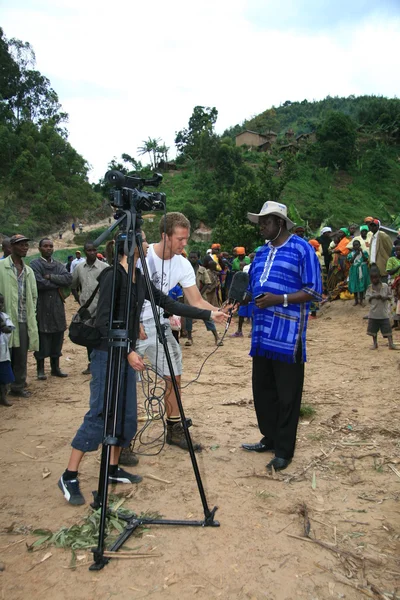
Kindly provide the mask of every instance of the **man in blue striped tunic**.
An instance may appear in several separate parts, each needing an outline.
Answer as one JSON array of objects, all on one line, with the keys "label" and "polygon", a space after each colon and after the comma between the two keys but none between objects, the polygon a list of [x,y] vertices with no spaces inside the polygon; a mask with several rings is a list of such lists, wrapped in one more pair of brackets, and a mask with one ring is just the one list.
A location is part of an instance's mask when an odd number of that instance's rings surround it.
[{"label": "man in blue striped tunic", "polygon": [[252,379],[254,402],[259,428],[263,437],[259,443],[241,445],[245,450],[259,452],[274,451],[275,457],[267,464],[267,469],[282,470],[289,465],[294,454],[304,379],[304,364],[306,360],[306,332],[310,300],[321,301],[322,285],[319,261],[313,248],[299,236],[290,234],[289,230],[295,226],[287,216],[287,206],[269,200],[263,206],[259,214],[248,213],[249,221],[259,224],[261,236],[268,241],[256,254],[249,273],[249,293],[255,301],[251,348],[250,354],[253,358],[253,372]]}]

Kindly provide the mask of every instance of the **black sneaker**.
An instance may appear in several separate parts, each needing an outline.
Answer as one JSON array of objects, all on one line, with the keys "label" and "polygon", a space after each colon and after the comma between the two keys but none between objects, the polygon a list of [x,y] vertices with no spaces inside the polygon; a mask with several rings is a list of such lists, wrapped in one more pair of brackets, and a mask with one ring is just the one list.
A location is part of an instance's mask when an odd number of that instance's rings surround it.
[{"label": "black sneaker", "polygon": [[79,480],[77,478],[72,480],[64,480],[62,475],[58,482],[58,486],[62,492],[65,498],[70,504],[75,505],[80,505],[85,504],[85,500],[80,490],[79,484]]},{"label": "black sneaker", "polygon": [[139,483],[142,481],[142,477],[138,475],[132,474],[119,467],[118,467],[117,471],[114,475],[109,474],[109,483],[113,484],[124,483]]}]

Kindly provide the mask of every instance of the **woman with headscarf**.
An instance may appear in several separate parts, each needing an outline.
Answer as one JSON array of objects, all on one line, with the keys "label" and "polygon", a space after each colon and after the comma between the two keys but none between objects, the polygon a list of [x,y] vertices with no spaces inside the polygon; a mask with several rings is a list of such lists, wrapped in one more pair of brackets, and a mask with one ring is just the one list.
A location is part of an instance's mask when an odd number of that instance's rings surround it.
[{"label": "woman with headscarf", "polygon": [[211,257],[216,264],[216,269],[219,273],[222,269],[222,268],[220,264],[220,260],[219,255],[221,249],[221,245],[218,243],[213,243],[211,246]]},{"label": "woman with headscarf", "polygon": [[353,248],[353,243],[357,240],[360,244],[363,252],[368,251],[370,245],[368,239],[369,228],[368,225],[362,225],[360,228],[360,234],[349,241],[348,247],[351,251]]},{"label": "woman with headscarf", "polygon": [[337,241],[336,246],[331,250],[333,258],[328,275],[327,286],[328,291],[331,292],[336,288],[337,284],[346,279],[349,270],[349,266],[346,262],[346,258],[350,251],[351,250],[347,247],[350,242],[350,233],[348,229],[343,227],[337,233],[335,237]]},{"label": "woman with headscarf", "polygon": [[233,260],[232,265],[232,271],[234,272],[239,271],[241,270],[240,263],[244,261],[247,266],[251,263],[250,257],[246,256],[246,252],[245,247],[239,247],[236,247],[236,258]]}]

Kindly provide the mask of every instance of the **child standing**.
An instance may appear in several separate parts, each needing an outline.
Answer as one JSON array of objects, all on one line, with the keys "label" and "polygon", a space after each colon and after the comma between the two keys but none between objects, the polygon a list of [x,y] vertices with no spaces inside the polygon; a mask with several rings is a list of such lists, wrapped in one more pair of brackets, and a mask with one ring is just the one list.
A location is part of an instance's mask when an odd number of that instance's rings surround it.
[{"label": "child standing", "polygon": [[[323,277],[324,271],[324,258],[321,251],[321,246],[318,240],[314,239],[310,239],[309,243],[314,249],[321,267],[321,276],[323,289],[327,288],[326,287],[326,282]],[[319,310],[320,306],[319,302],[311,301],[310,306],[310,312],[309,319],[317,319],[317,313]]]},{"label": "child standing", "polygon": [[[242,330],[245,319],[252,320],[254,305],[254,301],[247,303],[247,305],[243,305],[239,306],[238,313],[239,318],[238,321],[238,328],[236,332],[229,336],[235,338],[243,337],[243,332]],[[244,261],[240,261],[240,271],[247,272],[249,271],[251,264],[247,265]],[[250,332],[247,337],[251,337],[251,330]],[[253,258],[250,259],[252,260],[254,259],[255,254],[253,252]]]},{"label": "child standing", "polygon": [[0,293],[0,405],[7,406],[12,406],[12,403],[9,402],[7,398],[7,385],[15,381],[14,375],[11,367],[11,363],[9,345],[10,334],[15,328],[9,316],[4,311],[4,296]]},{"label": "child standing", "polygon": [[370,273],[371,284],[366,291],[366,300],[370,306],[367,334],[373,336],[373,345],[371,349],[374,350],[378,348],[377,337],[378,332],[381,331],[383,337],[387,338],[389,343],[389,349],[394,350],[398,349],[393,343],[392,331],[390,321],[390,308],[391,290],[387,284],[381,282],[381,278],[379,269],[375,264],[371,266]]},{"label": "child standing", "polygon": [[369,257],[367,252],[362,250],[361,243],[357,240],[353,240],[353,248],[347,258],[350,263],[349,280],[348,288],[350,293],[354,294],[355,300],[354,306],[359,305],[364,306],[364,294],[370,283],[368,268],[368,263]]}]

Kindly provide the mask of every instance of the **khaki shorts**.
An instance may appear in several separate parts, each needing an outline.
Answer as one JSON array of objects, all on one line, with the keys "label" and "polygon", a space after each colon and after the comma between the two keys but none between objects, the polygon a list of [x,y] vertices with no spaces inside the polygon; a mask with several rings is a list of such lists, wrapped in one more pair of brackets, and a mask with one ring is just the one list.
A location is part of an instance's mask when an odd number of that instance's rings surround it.
[{"label": "khaki shorts", "polygon": [[[162,375],[170,376],[170,371],[166,359],[163,345],[159,342],[155,323],[153,319],[142,322],[147,336],[147,340],[137,340],[135,351],[142,357],[146,357],[156,371]],[[174,337],[170,325],[166,324],[165,334],[175,375],[182,375],[182,355],[180,346]]]}]

